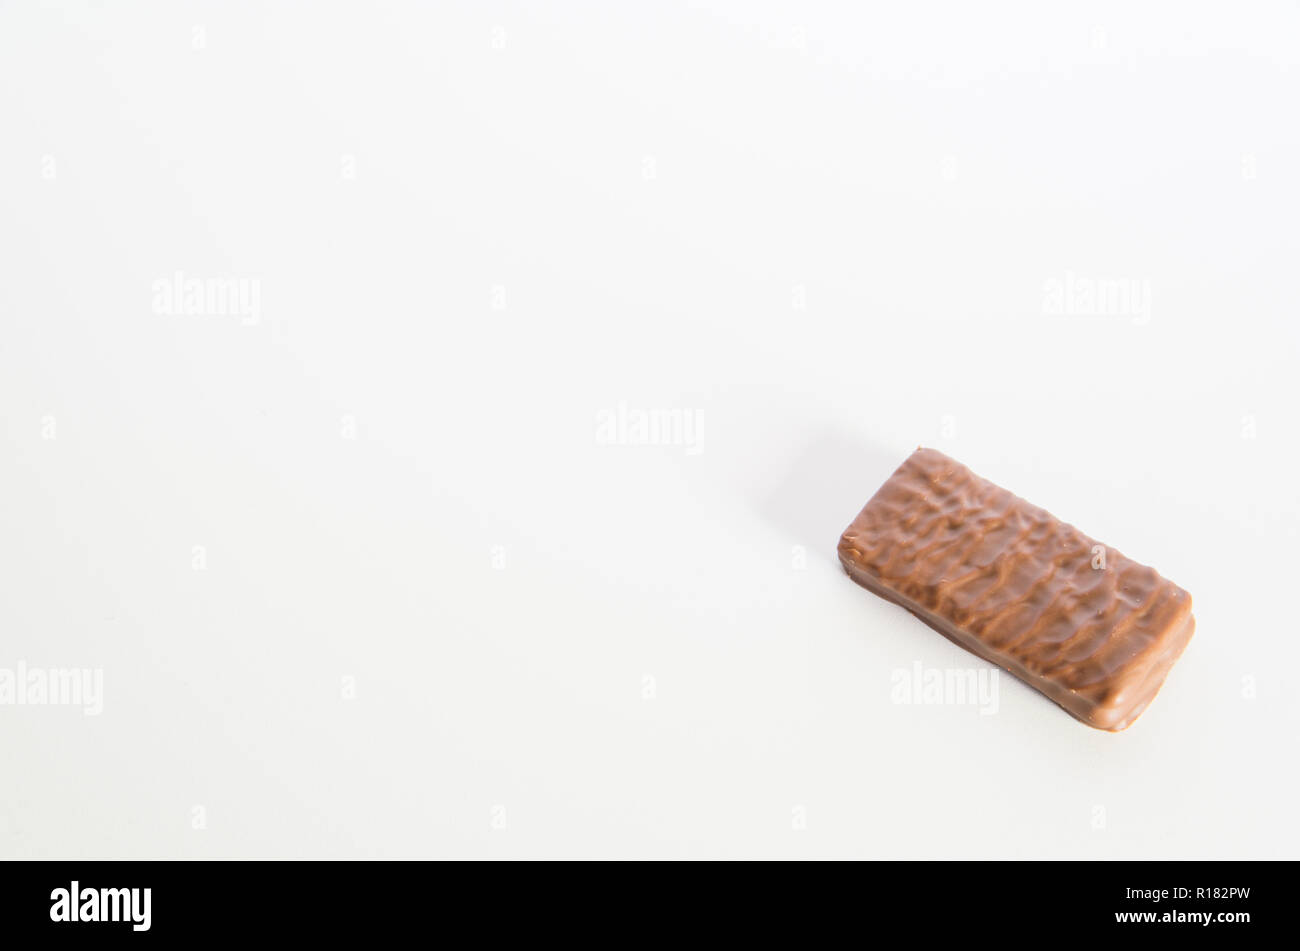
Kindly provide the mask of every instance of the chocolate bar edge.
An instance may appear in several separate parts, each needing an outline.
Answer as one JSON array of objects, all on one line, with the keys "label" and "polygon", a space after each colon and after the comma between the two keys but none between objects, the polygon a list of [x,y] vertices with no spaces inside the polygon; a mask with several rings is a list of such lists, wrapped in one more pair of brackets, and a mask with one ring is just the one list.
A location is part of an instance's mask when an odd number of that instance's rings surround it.
[{"label": "chocolate bar edge", "polygon": [[840,560],[850,578],[874,594],[904,609],[960,647],[1010,673],[1055,703],[1085,725],[1110,732],[1122,731],[1132,724],[1151,703],[1160,690],[1169,671],[1185,649],[1195,631],[1195,617],[1189,612],[1178,634],[1171,637],[1166,649],[1155,656],[1143,678],[1144,685],[1154,682],[1154,689],[1143,689],[1133,705],[1114,710],[1112,716],[1099,718],[1096,713],[1105,709],[1082,698],[1056,681],[1031,672],[1014,658],[992,649],[973,635],[967,633],[877,581],[851,563],[841,551]]}]

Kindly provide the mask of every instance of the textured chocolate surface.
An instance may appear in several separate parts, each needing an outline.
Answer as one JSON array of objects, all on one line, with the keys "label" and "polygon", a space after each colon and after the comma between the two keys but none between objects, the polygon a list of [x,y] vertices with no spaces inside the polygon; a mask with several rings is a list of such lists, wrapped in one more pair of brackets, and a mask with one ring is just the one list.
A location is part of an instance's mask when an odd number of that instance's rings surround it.
[{"label": "textured chocolate surface", "polygon": [[1090,726],[1117,731],[1131,724],[1151,701],[1194,632],[1190,595],[1177,585],[979,476],[937,450],[917,449],[876,493],[841,537],[838,554],[849,576],[873,592],[901,605],[962,646],[1018,676]]}]

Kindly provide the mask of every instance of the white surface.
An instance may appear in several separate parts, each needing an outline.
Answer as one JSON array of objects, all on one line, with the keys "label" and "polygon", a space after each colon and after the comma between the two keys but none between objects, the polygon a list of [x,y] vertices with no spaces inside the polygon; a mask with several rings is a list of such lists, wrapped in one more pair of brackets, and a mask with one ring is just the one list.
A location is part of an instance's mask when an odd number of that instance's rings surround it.
[{"label": "white surface", "polygon": [[[588,4],[138,4],[130,12],[76,4],[8,4],[0,13],[0,398],[3,408],[0,664],[102,669],[103,715],[67,706],[0,706],[0,853],[10,856],[485,856],[1296,857],[1297,476],[1297,11],[1287,3],[1218,11],[1108,4],[859,8],[848,4]],[[846,579],[833,557],[838,534],[904,455],[930,444],[1175,580],[1194,594],[1199,632],[1153,706],[1127,734],[1089,731],[1017,681],[1002,680],[996,716],[965,705],[901,706],[890,697],[894,669],[980,666],[968,654]],[[153,284],[178,273],[238,280],[260,292],[260,320],[157,313]],[[603,445],[602,411],[682,411],[701,426],[693,445]],[[1070,276],[1150,289],[1127,316],[1053,315],[1049,286]]]}]

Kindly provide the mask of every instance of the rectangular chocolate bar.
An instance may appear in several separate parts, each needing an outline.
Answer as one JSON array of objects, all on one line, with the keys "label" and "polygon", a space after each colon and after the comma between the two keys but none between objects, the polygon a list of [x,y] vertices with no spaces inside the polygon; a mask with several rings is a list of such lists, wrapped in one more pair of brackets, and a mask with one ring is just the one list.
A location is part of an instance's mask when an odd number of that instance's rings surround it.
[{"label": "rectangular chocolate bar", "polygon": [[1194,632],[1191,597],[1183,589],[974,473],[938,451],[922,448],[913,453],[875,494],[840,538],[839,557],[850,577],[877,595],[898,603],[961,646],[1016,675],[1089,726],[1117,732],[1131,724],[1149,704]]}]

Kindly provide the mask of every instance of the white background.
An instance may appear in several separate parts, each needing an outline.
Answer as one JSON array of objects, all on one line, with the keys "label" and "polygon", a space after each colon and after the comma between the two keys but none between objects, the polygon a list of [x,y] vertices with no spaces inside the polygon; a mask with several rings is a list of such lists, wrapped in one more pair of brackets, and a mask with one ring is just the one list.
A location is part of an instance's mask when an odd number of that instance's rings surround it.
[{"label": "white background", "polygon": [[[7,4],[0,11],[0,578],[0,665],[101,668],[105,709],[0,705],[0,855],[29,857],[240,856],[1296,857],[1297,620],[1296,277],[1300,17],[1292,5],[714,3]],[[849,582],[834,559],[838,532],[917,444],[932,445],[1178,582],[1193,594],[1199,631],[1153,706],[1126,734],[1091,731],[1020,683],[1003,678],[996,716],[970,706],[894,704],[894,670],[982,666],[921,623]],[[259,319],[159,312],[154,285],[176,274],[258,288]],[[604,445],[596,424],[619,406],[698,422],[690,445]],[[1055,313],[1049,289],[1068,280],[1128,282],[1151,293],[1142,313]]]}]

